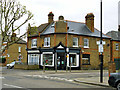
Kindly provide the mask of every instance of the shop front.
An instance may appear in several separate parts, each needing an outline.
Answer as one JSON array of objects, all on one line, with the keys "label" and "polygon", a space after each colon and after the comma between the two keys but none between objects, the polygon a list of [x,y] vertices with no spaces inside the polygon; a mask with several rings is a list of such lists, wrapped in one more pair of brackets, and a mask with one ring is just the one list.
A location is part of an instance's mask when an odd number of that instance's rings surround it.
[{"label": "shop front", "polygon": [[[62,70],[66,70],[66,67],[68,70],[71,66],[71,69],[78,70],[76,69],[80,69],[80,50],[82,49],[78,48],[67,48],[61,43],[59,43],[56,47],[52,48],[38,48],[40,49],[36,50],[37,52],[36,54],[35,50],[27,51],[29,52],[28,55],[28,62],[29,66],[31,64],[39,64],[40,68],[43,68],[44,65],[46,67],[44,68]],[[66,50],[68,49],[69,51]],[[31,52],[33,53],[30,53]]]}]

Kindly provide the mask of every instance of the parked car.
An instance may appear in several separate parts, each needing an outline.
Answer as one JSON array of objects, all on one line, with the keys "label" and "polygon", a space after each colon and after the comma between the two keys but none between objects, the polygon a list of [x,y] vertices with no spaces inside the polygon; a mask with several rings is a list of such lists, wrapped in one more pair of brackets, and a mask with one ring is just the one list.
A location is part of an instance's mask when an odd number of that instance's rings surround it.
[{"label": "parked car", "polygon": [[15,60],[14,62],[10,62],[12,63],[6,65],[8,70],[9,67],[11,70],[14,66],[15,64]]},{"label": "parked car", "polygon": [[117,90],[120,90],[120,73],[110,73],[109,80],[108,81],[109,85],[115,88],[117,88]]}]

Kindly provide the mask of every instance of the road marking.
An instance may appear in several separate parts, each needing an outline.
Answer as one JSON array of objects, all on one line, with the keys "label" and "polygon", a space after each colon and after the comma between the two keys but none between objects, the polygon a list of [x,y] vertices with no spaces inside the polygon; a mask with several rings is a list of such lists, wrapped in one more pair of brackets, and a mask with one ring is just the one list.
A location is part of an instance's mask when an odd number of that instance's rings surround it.
[{"label": "road marking", "polygon": [[88,73],[70,73],[73,74],[90,74]]},{"label": "road marking", "polygon": [[0,79],[6,79],[4,77],[0,77]]},{"label": "road marking", "polygon": [[3,85],[16,88],[23,88],[23,87],[12,85],[7,84],[3,84]]},{"label": "road marking", "polygon": [[25,76],[32,77],[36,77],[48,79],[53,79],[66,81],[73,82],[73,80],[71,79],[69,79],[57,77],[46,76],[38,75],[23,75]]}]

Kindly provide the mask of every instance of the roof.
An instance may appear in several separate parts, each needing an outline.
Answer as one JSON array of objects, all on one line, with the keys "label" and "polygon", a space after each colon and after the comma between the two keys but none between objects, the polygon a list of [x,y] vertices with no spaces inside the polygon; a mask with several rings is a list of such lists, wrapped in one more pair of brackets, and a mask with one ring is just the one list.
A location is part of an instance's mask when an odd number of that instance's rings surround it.
[{"label": "roof", "polygon": [[37,28],[39,32],[41,32],[50,24],[48,23],[44,23],[46,24],[42,24]]},{"label": "roof", "polygon": [[23,40],[20,40],[16,43],[21,44],[26,44],[27,42]]},{"label": "roof", "polygon": [[116,31],[111,31],[105,34],[109,36],[113,39],[111,40],[120,40],[120,32]]},{"label": "roof", "polygon": [[[87,27],[85,23],[77,22],[76,22],[65,20],[65,23],[66,21],[68,26],[66,27],[69,27],[68,32],[66,33],[71,34],[84,35],[89,36],[100,37],[100,31],[95,28],[94,27],[94,32],[90,32],[92,31]],[[52,23],[43,31],[41,35],[43,35],[55,33],[55,27],[54,29],[55,22]],[[103,38],[110,38],[110,37],[104,34],[103,35],[102,34]]]},{"label": "roof", "polygon": [[50,23],[47,23],[43,24],[39,25],[41,26],[35,27],[30,27],[29,36],[32,37],[38,35],[39,35],[39,31],[41,34],[42,30],[43,32],[44,30],[49,24]]}]

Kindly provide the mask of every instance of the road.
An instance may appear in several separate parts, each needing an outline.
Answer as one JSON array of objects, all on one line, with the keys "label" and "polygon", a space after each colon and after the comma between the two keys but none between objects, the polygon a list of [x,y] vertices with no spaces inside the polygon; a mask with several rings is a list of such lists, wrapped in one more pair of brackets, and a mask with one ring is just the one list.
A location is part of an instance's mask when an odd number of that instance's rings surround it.
[{"label": "road", "polygon": [[[51,73],[52,74],[48,73],[42,73],[41,71],[37,70],[23,70],[9,69],[3,68],[2,73],[2,75],[0,79],[2,79],[2,88],[14,88],[27,89],[31,90],[31,88],[90,88],[88,89],[93,88],[106,88],[104,87],[98,86],[85,84],[79,83],[74,82],[73,79],[76,78],[80,77],[81,76],[86,76],[84,75],[88,73],[79,74],[77,73],[57,73],[59,74]],[[37,74],[40,73],[39,75]]]}]

